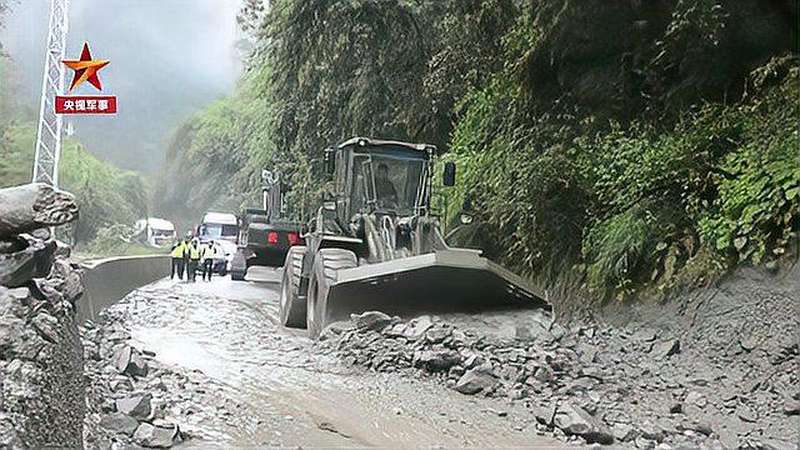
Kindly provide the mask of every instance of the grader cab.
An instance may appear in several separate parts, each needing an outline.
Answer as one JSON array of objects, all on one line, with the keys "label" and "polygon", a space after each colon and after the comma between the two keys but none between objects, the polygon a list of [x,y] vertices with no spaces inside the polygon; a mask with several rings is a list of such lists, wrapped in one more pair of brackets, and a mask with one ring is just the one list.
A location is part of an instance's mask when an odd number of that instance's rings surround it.
[{"label": "grader cab", "polygon": [[[481,251],[448,247],[443,237],[438,220],[431,212],[435,146],[362,138],[353,138],[325,152],[325,167],[334,180],[334,194],[324,201],[305,236],[305,246],[291,247],[285,259],[280,298],[280,315],[283,326],[308,328],[310,336],[316,338],[328,324],[368,310],[379,310],[391,315],[410,316],[428,313],[469,312],[525,305],[550,309],[549,305],[520,277],[481,256]],[[455,166],[448,162],[444,165],[443,184],[450,187],[455,184]]]}]

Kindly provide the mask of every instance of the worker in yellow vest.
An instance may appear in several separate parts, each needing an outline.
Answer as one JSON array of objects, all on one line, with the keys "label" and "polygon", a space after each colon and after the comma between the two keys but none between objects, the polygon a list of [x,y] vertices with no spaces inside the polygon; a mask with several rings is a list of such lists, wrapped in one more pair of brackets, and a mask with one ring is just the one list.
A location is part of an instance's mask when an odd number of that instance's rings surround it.
[{"label": "worker in yellow vest", "polygon": [[198,268],[200,261],[201,255],[201,251],[199,243],[197,239],[193,239],[189,245],[188,250],[188,257],[189,257],[187,265],[188,275],[188,280],[191,282],[195,282],[196,278],[196,272]]},{"label": "worker in yellow vest", "polygon": [[177,273],[179,280],[184,279],[185,261],[185,252],[187,251],[188,245],[186,240],[178,240],[172,247],[171,254],[171,274],[170,279],[172,280]]}]

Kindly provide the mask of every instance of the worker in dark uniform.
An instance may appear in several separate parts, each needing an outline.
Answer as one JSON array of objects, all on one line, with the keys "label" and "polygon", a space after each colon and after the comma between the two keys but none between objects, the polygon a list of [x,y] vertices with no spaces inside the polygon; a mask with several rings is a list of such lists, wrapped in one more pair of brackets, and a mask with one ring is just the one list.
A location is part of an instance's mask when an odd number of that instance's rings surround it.
[{"label": "worker in dark uniform", "polygon": [[184,278],[185,264],[184,255],[187,249],[186,240],[179,240],[172,246],[171,257],[171,274],[170,279],[173,279],[176,273],[180,281]]},{"label": "worker in dark uniform", "polygon": [[389,208],[396,208],[398,205],[398,199],[397,192],[392,182],[389,177],[389,167],[384,163],[380,163],[378,166],[375,180],[376,194],[379,205]]},{"label": "worker in dark uniform", "polygon": [[191,283],[196,281],[196,274],[200,261],[201,256],[201,252],[199,244],[197,239],[193,239],[189,245],[188,250],[188,257],[189,257],[187,266],[188,274],[188,279]]}]

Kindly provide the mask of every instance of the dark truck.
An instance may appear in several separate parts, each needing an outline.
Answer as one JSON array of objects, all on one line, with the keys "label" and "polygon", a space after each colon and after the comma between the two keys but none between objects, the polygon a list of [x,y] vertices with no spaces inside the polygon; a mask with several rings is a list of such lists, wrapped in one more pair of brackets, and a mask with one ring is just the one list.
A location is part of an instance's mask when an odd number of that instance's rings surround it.
[{"label": "dark truck", "polygon": [[284,263],[286,255],[290,247],[305,244],[301,234],[302,227],[300,223],[289,221],[282,218],[283,212],[283,189],[278,175],[268,171],[262,171],[263,188],[263,209],[248,208],[243,211],[239,218],[240,229],[238,250],[231,263],[231,275],[233,280],[243,280],[249,267],[254,265],[258,266],[281,267]]}]

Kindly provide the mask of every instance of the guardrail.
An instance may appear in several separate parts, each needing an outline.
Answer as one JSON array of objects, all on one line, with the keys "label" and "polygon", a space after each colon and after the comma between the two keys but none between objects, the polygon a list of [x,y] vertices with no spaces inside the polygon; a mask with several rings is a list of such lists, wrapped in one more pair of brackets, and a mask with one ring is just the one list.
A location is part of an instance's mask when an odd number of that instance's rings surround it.
[{"label": "guardrail", "polygon": [[98,314],[104,309],[116,303],[133,290],[169,275],[170,265],[170,257],[166,255],[115,257],[81,263],[81,267],[84,271],[84,293],[77,303],[77,318],[79,323],[84,323],[87,319],[96,320]]}]

